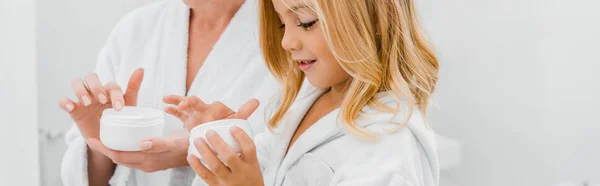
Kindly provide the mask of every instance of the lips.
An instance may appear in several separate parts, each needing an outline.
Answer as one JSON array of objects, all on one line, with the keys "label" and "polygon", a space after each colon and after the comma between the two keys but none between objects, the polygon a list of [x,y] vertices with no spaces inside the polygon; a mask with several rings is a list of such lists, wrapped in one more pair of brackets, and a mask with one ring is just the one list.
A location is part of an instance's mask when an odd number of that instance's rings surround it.
[{"label": "lips", "polygon": [[301,60],[303,61],[298,61],[299,64],[308,64],[316,62],[316,60]]},{"label": "lips", "polygon": [[317,60],[297,60],[299,68],[303,71],[308,71]]}]

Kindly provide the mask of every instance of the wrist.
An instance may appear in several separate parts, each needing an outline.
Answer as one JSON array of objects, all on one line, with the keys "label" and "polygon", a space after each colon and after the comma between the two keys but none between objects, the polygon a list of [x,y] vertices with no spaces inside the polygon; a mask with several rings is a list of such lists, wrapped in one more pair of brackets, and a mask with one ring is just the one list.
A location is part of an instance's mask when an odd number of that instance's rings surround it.
[{"label": "wrist", "polygon": [[89,164],[94,164],[107,165],[111,166],[115,164],[113,162],[110,158],[103,154],[92,149],[88,147],[87,149],[88,161]]}]

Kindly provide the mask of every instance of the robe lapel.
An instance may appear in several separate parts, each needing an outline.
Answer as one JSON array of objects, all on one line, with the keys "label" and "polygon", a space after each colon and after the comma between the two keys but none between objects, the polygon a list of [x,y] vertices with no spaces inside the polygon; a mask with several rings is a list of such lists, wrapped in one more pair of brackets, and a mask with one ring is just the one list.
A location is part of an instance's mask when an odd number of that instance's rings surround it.
[{"label": "robe lapel", "polygon": [[[165,16],[177,17],[178,18],[166,19],[168,22],[163,22],[165,33],[161,34],[160,41],[161,45],[156,48],[161,49],[156,53],[160,53],[159,60],[156,61],[161,64],[157,64],[159,73],[157,76],[161,85],[162,89],[158,91],[160,95],[164,96],[169,95],[185,95],[185,91],[187,62],[187,55],[189,32],[189,16],[190,10],[182,1],[172,4],[173,6]],[[155,100],[160,101],[159,105],[162,105],[162,97]]]},{"label": "robe lapel", "polygon": [[[336,109],[319,120],[304,132],[290,148],[287,154],[280,165],[277,174],[276,185],[281,185],[284,180],[286,172],[300,159],[307,153],[325,143],[331,140],[340,136],[343,132],[342,128],[338,124],[338,113],[339,109]],[[291,134],[294,135],[295,127]],[[289,144],[289,138],[286,143]],[[287,149],[287,146],[283,149]]]},{"label": "robe lapel", "polygon": [[302,90],[297,99],[290,108],[282,120],[280,126],[272,131],[277,136],[273,142],[275,144],[271,146],[272,154],[270,158],[273,162],[269,163],[269,174],[273,176],[271,179],[265,179],[265,185],[275,185],[277,182],[276,177],[278,177],[279,168],[282,163],[284,159],[285,153],[291,139],[294,133],[304,116],[318,97],[324,92],[315,88],[309,85],[307,81],[303,82],[305,84]]},{"label": "robe lapel", "polygon": [[337,125],[338,117],[337,118],[338,108],[322,118],[305,131],[290,148],[287,154],[285,153],[289,145],[289,143],[298,126],[308,111],[324,91],[312,88],[306,88],[303,94],[307,95],[302,98],[297,100],[285,117],[284,123],[282,122],[281,130],[279,134],[279,138],[273,143],[277,144],[272,148],[276,149],[273,160],[277,162],[270,166],[277,167],[274,183],[269,183],[266,185],[281,185],[284,180],[286,173],[291,167],[296,162],[305,154],[313,149],[326,142],[343,134],[343,130]]},{"label": "robe lapel", "polygon": [[216,95],[223,99],[233,97],[238,95],[223,95],[222,89],[213,87],[228,87],[222,85],[227,84],[234,86],[233,84],[239,76],[235,76],[243,73],[249,70],[253,64],[249,61],[253,54],[260,53],[258,45],[257,33],[256,0],[247,0],[240,8],[240,9],[232,19],[226,29],[222,34],[206,59],[202,67],[198,72],[189,90],[188,94],[195,95],[210,101],[217,101],[212,99]]},{"label": "robe lapel", "polygon": [[[163,28],[162,34],[157,35],[158,44],[154,47],[158,49],[156,52],[158,55],[153,66],[159,68],[153,68],[155,74],[145,74],[144,81],[148,78],[155,78],[158,86],[154,93],[155,96],[153,105],[159,108],[163,108],[167,105],[161,99],[167,95],[185,95],[186,74],[187,62],[188,35],[189,19],[189,8],[185,5],[183,1],[175,0],[176,2],[171,4],[164,16],[171,17],[163,19],[160,23]],[[165,127],[164,131],[165,135],[170,135],[173,131],[181,129],[183,125],[177,118],[165,113]]]}]

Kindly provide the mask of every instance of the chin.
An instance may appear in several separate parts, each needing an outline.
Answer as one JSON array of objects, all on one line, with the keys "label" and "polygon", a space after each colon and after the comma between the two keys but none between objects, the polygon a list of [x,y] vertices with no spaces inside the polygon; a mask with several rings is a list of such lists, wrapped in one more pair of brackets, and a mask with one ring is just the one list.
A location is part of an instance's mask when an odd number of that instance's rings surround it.
[{"label": "chin", "polygon": [[307,76],[308,81],[312,86],[317,88],[319,89],[323,89],[330,88],[332,85],[329,84],[321,78],[319,78]]}]

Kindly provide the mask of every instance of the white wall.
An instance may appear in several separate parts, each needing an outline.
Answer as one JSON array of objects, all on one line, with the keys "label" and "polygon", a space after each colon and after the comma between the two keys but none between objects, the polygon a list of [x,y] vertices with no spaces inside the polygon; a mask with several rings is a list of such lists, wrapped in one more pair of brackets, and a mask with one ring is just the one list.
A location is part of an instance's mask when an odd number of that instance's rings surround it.
[{"label": "white wall", "polygon": [[36,7],[37,18],[36,29],[38,47],[38,67],[39,95],[40,127],[42,131],[49,132],[50,136],[42,136],[40,149],[41,153],[42,183],[49,186],[56,186],[61,184],[59,173],[61,159],[66,146],[60,132],[68,129],[72,124],[68,115],[58,108],[56,100],[62,96],[72,96],[70,85],[75,78],[82,77],[93,70],[98,52],[99,52],[112,28],[123,15],[131,10],[154,0],[112,0],[92,1],[70,0],[38,0]]},{"label": "white wall", "polygon": [[463,147],[463,163],[457,167],[441,173],[460,185],[469,186],[518,186],[555,185],[563,181],[600,183],[600,128],[600,119],[596,116],[600,109],[600,72],[600,61],[597,56],[600,40],[600,22],[599,1],[587,0],[560,1],[556,0],[453,0],[427,0],[421,2],[422,16],[439,54],[441,65],[441,76],[436,96],[439,107],[431,116],[437,131],[445,135],[461,140]]},{"label": "white wall", "polygon": [[600,51],[600,1],[586,0],[565,1],[553,0],[543,6],[543,29],[547,31],[542,36],[539,47],[537,51],[540,61],[544,63],[544,87],[547,92],[544,96],[544,113],[550,117],[545,117],[543,121],[544,125],[543,134],[545,134],[544,153],[544,168],[548,170],[548,178],[552,180],[588,180],[600,186],[600,134],[600,90],[600,59],[597,55]]},{"label": "white wall", "polygon": [[34,12],[35,0],[0,0],[0,104],[0,116],[2,120],[0,134],[0,145],[2,149],[0,155],[0,185],[20,185],[35,186],[39,185],[39,171],[37,121],[37,96],[36,83],[35,38],[35,16]]}]

